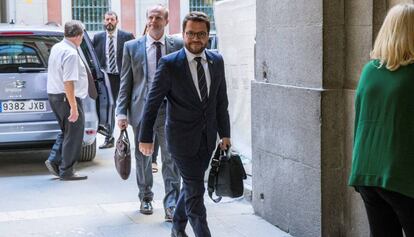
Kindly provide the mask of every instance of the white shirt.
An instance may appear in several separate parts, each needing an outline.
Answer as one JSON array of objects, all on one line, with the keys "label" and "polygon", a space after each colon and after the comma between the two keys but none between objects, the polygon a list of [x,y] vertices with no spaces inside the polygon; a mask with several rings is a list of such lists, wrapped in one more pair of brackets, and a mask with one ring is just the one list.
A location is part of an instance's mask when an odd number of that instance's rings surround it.
[{"label": "white shirt", "polygon": [[[113,41],[114,45],[115,61],[115,69],[116,73],[119,73],[119,71],[117,63],[117,39],[118,29],[116,28],[113,33],[112,36]],[[106,60],[106,64],[107,66],[106,71],[109,72],[109,43],[110,39],[109,34],[110,33],[106,32],[106,43],[105,50]]]},{"label": "white shirt", "polygon": [[146,39],[146,54],[148,73],[147,72],[148,80],[151,84],[152,83],[154,79],[155,74],[157,65],[156,64],[156,48],[157,48],[154,42],[159,41],[161,44],[161,57],[165,55],[166,53],[165,39],[165,35],[164,35],[158,40],[153,39],[149,34],[147,34]]},{"label": "white shirt", "polygon": [[54,45],[51,50],[48,63],[47,88],[47,93],[52,94],[58,94],[65,93],[64,86],[64,82],[69,81],[73,81],[75,89],[75,96],[84,99],[88,94],[88,83],[87,74],[85,66],[79,56],[76,45],[66,39],[65,39],[60,42]]},{"label": "white shirt", "polygon": [[186,55],[189,65],[193,81],[197,90],[198,94],[201,100],[201,95],[198,83],[197,66],[197,61],[193,58],[197,57],[201,57],[202,58],[201,63],[204,69],[207,89],[207,95],[209,95],[210,87],[211,83],[211,79],[208,67],[208,64],[205,52],[205,50],[201,53],[197,55],[194,54],[189,51],[184,47]]}]

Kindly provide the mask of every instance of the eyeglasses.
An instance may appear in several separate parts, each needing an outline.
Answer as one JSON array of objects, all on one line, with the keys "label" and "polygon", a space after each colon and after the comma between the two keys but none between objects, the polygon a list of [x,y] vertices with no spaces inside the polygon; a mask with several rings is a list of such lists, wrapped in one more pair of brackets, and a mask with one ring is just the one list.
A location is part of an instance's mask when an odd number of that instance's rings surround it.
[{"label": "eyeglasses", "polygon": [[203,39],[207,36],[207,32],[203,31],[199,32],[195,32],[189,31],[185,33],[186,35],[189,39],[193,39],[197,36],[198,39]]}]

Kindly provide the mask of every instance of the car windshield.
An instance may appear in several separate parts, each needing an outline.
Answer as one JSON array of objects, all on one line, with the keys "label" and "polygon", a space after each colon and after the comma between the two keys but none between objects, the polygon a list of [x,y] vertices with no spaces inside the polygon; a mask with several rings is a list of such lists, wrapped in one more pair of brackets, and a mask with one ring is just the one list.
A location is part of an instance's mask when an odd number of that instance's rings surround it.
[{"label": "car windshield", "polygon": [[47,64],[50,52],[52,46],[63,39],[63,37],[57,36],[40,36],[33,35],[29,36],[20,36],[0,37],[0,73],[14,73],[35,70],[47,70]]}]

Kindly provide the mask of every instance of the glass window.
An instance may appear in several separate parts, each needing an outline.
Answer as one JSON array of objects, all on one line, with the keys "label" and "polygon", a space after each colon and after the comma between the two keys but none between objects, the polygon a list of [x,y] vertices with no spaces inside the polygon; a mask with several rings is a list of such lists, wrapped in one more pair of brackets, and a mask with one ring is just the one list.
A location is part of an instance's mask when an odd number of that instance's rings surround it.
[{"label": "glass window", "polygon": [[72,13],[73,19],[79,20],[83,22],[85,26],[87,31],[100,31],[104,28],[102,28],[104,14],[109,10],[109,0],[72,0]]},{"label": "glass window", "polygon": [[23,68],[47,68],[47,64],[51,48],[54,44],[62,40],[63,37],[49,36],[15,36],[11,37],[0,37],[0,73],[6,73],[19,72]]},{"label": "glass window", "polygon": [[190,11],[198,11],[206,13],[209,16],[211,24],[210,30],[211,32],[209,33],[215,33],[216,30],[214,20],[214,13],[213,4],[217,1],[215,0],[190,0],[190,4],[189,5]]}]

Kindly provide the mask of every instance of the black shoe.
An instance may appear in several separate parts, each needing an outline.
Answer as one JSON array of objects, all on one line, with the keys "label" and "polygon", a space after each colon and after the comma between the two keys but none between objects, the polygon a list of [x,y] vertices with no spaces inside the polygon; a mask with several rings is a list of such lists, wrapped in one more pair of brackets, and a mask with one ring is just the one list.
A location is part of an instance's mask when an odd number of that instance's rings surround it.
[{"label": "black shoe", "polygon": [[47,160],[46,159],[45,164],[50,173],[54,175],[59,177],[59,167],[51,162],[52,161]]},{"label": "black shoe", "polygon": [[186,231],[178,231],[174,229],[172,229],[171,236],[172,237],[188,237],[188,235],[184,232]]},{"label": "black shoe", "polygon": [[103,149],[110,148],[114,147],[114,143],[115,141],[114,137],[109,137],[108,139],[108,136],[105,140],[105,141],[101,146],[100,144],[99,149]]},{"label": "black shoe", "polygon": [[152,201],[142,201],[140,207],[140,211],[142,214],[149,215],[153,214],[153,208],[151,202]]},{"label": "black shoe", "polygon": [[175,207],[168,207],[170,208],[166,208],[165,211],[165,221],[168,222],[172,222],[174,213],[175,211]]},{"label": "black shoe", "polygon": [[62,176],[61,175],[60,180],[65,181],[72,181],[81,180],[85,180],[89,177],[88,176],[84,176],[76,174],[73,174],[69,176]]}]

